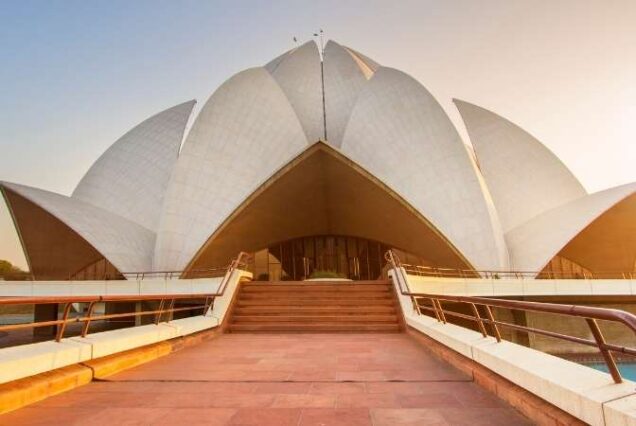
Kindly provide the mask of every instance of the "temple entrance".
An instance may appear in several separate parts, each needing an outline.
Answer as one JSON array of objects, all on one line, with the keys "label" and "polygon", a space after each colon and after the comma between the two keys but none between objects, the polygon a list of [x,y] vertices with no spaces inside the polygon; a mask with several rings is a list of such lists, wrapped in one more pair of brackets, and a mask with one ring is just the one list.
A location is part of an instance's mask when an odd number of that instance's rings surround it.
[{"label": "temple entrance", "polygon": [[317,143],[289,163],[267,181],[260,185],[209,238],[187,267],[183,277],[188,277],[196,271],[225,264],[242,251],[254,254],[253,270],[255,279],[268,281],[301,280],[328,274],[325,278],[344,278],[358,280],[375,280],[380,276],[384,263],[383,254],[390,248],[417,256],[417,261],[400,255],[405,263],[466,270],[472,268],[455,248],[433,225],[420,215],[399,196],[364,170],[324,143]]},{"label": "temple entrance", "polygon": [[315,278],[342,278],[356,280],[373,280],[380,277],[384,262],[383,255],[390,247],[377,241],[348,236],[328,235],[315,236],[298,238],[275,244],[254,253],[251,266],[255,279],[261,281],[283,281],[288,280],[297,281]]}]

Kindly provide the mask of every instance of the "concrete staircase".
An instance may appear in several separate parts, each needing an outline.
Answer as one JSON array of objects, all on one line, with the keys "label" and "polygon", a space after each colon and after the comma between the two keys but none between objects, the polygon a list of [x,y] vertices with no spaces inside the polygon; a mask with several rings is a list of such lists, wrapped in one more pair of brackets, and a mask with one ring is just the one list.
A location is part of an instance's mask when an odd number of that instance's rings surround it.
[{"label": "concrete staircase", "polygon": [[341,281],[299,282],[256,282],[242,283],[233,308],[228,331],[232,333],[241,332],[399,332],[401,327],[397,302],[393,288],[389,281],[365,281],[345,282]]}]

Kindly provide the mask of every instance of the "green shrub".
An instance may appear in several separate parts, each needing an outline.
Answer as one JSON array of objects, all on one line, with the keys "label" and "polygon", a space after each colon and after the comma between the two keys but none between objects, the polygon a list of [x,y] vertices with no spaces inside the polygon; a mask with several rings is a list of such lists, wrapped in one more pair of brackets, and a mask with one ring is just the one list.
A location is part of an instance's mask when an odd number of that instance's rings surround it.
[{"label": "green shrub", "polygon": [[334,271],[320,270],[316,270],[310,275],[309,279],[331,278],[346,278],[345,274],[336,272]]}]

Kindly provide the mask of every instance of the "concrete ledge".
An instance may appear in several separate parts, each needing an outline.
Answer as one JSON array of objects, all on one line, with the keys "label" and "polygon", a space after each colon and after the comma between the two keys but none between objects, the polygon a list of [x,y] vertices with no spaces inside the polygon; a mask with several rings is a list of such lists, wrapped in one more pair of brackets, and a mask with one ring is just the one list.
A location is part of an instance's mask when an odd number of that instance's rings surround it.
[{"label": "concrete ledge", "polygon": [[93,374],[90,368],[78,364],[39,374],[35,376],[0,385],[0,414],[11,411],[83,385],[90,383],[93,378]]},{"label": "concrete ledge", "polygon": [[[504,378],[584,422],[595,425],[614,424],[607,421],[604,411],[606,403],[614,402],[612,414],[619,417],[618,407],[621,413],[636,411],[636,397],[636,383],[628,381],[616,385],[608,374],[528,348],[508,342],[497,343],[492,337],[483,338],[480,333],[450,324],[442,324],[427,316],[409,316],[406,321],[409,326]],[[622,405],[617,402],[627,397],[631,399]]]},{"label": "concrete ledge", "polygon": [[222,277],[195,279],[180,279],[176,277],[172,279],[155,278],[120,280],[94,281],[80,281],[74,282],[70,286],[67,281],[3,281],[0,290],[0,296],[86,296],[109,295],[133,295],[156,294],[207,294],[216,292],[222,281]]},{"label": "concrete ledge", "polygon": [[411,291],[433,294],[473,296],[557,296],[574,295],[583,296],[606,295],[636,295],[636,280],[624,279],[523,279],[503,278],[499,279],[479,278],[430,277],[426,276],[408,275],[408,283]]},{"label": "concrete ledge", "polygon": [[166,341],[119,353],[85,362],[82,364],[92,370],[94,379],[102,379],[109,376],[167,355],[173,351],[171,343]]},{"label": "concrete ledge", "polygon": [[[483,338],[481,333],[451,324],[442,324],[434,318],[418,314],[413,308],[410,298],[400,294],[395,280],[394,283],[407,325],[418,331],[433,341],[440,343],[446,350],[484,367],[482,377],[486,374],[495,374],[576,418],[593,425],[626,424],[636,424],[636,383],[629,381],[616,385],[609,374],[529,348],[509,342],[497,343],[493,337]],[[470,368],[458,362],[459,368],[471,370]]]},{"label": "concrete ledge", "polygon": [[92,334],[84,338],[80,337],[73,337],[64,339],[59,343],[51,341],[0,349],[0,384],[23,378],[67,366],[100,358],[134,349],[185,336],[218,326],[217,318],[210,316],[199,316],[176,320],[165,323],[126,328]]},{"label": "concrete ledge", "polygon": [[[215,299],[213,309],[205,315],[175,320],[157,325],[153,324],[90,334],[86,337],[73,337],[64,339],[60,342],[45,342],[0,349],[0,384],[86,361],[92,360],[114,354],[195,333],[218,326],[225,317],[236,289],[243,278],[251,278],[251,274],[245,271],[235,270],[230,278],[224,295]],[[161,279],[159,283],[149,280],[144,285],[150,287],[150,293],[160,288],[151,287],[164,285],[166,281]],[[185,280],[184,286],[190,291],[197,280]],[[204,280],[217,286],[221,278]],[[120,285],[126,281],[116,282],[111,280],[108,285]],[[86,286],[96,285],[93,281]]]},{"label": "concrete ledge", "polygon": [[406,331],[422,343],[429,350],[445,361],[467,374],[473,377],[474,382],[508,403],[537,424],[546,425],[583,425],[584,423],[570,414],[558,408],[508,380],[470,359],[456,352],[410,326]]},{"label": "concrete ledge", "polygon": [[[9,348],[0,349],[0,414],[17,409],[32,403],[88,383],[92,380],[102,378],[150,361],[215,336],[220,332],[219,324],[225,317],[237,287],[242,279],[251,278],[251,274],[243,271],[234,271],[224,295],[213,302],[213,308],[206,315],[175,320],[168,323],[127,328],[92,334],[85,338],[75,337],[64,339],[60,342],[45,342]],[[190,287],[196,280],[188,280]]]},{"label": "concrete ledge", "polygon": [[6,383],[14,380],[86,361],[92,358],[92,350],[91,345],[86,342],[77,342],[66,339],[59,343],[52,341],[19,346],[7,348],[0,350],[0,383]]},{"label": "concrete ledge", "polygon": [[92,354],[91,359],[98,358],[120,352],[170,339],[178,336],[177,332],[177,328],[164,323],[157,325],[153,324],[143,326],[126,328],[92,334],[84,338],[80,337],[75,337],[68,339],[75,342],[86,343],[90,345],[92,349]]},{"label": "concrete ledge", "polygon": [[617,425],[632,426],[636,425],[636,396],[630,396],[628,397],[619,399],[605,404],[604,407],[606,425]]},{"label": "concrete ledge", "polygon": [[217,327],[192,334],[114,354],[104,357],[65,367],[24,378],[0,385],[0,414],[15,410],[44,399],[89,383],[95,379],[102,379],[120,372],[154,360],[184,348],[215,337],[220,333]]},{"label": "concrete ledge", "polygon": [[183,336],[219,326],[219,322],[217,318],[210,316],[197,316],[199,317],[194,317],[171,321],[165,325],[173,327],[176,329],[177,336]]}]

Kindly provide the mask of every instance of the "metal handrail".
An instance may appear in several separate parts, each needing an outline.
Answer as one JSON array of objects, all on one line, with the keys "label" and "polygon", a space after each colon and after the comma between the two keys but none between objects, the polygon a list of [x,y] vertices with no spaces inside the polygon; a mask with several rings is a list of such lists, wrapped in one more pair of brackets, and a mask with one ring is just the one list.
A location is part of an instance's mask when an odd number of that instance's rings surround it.
[{"label": "metal handrail", "polygon": [[[86,338],[92,321],[121,318],[155,315],[155,324],[159,324],[164,314],[202,309],[202,315],[206,314],[213,306],[215,298],[223,296],[234,272],[246,264],[248,253],[242,252],[227,266],[225,274],[216,292],[201,294],[165,294],[143,295],[70,296],[18,297],[0,297],[0,306],[11,305],[64,304],[62,318],[54,320],[4,325],[0,325],[0,331],[13,331],[23,329],[51,326],[58,326],[55,341],[60,342],[64,335],[68,323],[83,323],[81,336]],[[137,302],[139,301],[159,301],[158,309],[113,314],[93,315],[96,303],[111,302]],[[78,303],[89,303],[86,315],[70,318],[72,305]],[[175,300],[194,300],[203,298],[205,303],[192,306],[174,308]],[[170,322],[170,314],[165,322]]]},{"label": "metal handrail", "polygon": [[[622,324],[628,328],[636,335],[636,315],[616,309],[549,303],[494,299],[482,297],[444,295],[413,292],[409,289],[406,271],[396,254],[389,250],[385,255],[386,260],[394,272],[393,276],[401,294],[411,299],[414,309],[419,315],[423,315],[422,311],[431,312],[440,323],[447,324],[447,316],[471,321],[476,323],[483,337],[488,337],[487,325],[491,330],[491,334],[498,343],[502,341],[500,327],[546,336],[598,348],[615,383],[622,383],[622,378],[613,355],[614,352],[636,357],[636,349],[613,344],[607,343],[597,321],[601,320]],[[545,313],[575,317],[585,319],[594,339],[587,339],[541,329],[505,322],[494,318],[492,308],[500,308],[513,310]],[[451,311],[443,308],[442,302],[462,303],[471,307],[472,315]],[[430,301],[430,306],[422,305],[425,300]],[[480,313],[479,306],[485,314],[484,318]]]},{"label": "metal handrail", "polygon": [[[179,270],[157,270],[120,272],[116,275],[105,272],[97,278],[91,278],[91,280],[118,280],[124,278],[133,278],[136,280],[143,280],[149,278],[154,278],[171,279],[185,276],[197,278],[206,278],[222,276],[227,270],[228,266],[216,266],[216,267],[193,269]],[[17,281],[36,281],[36,276],[28,272],[16,273],[6,276],[5,279],[15,277]],[[69,274],[66,281],[87,281],[83,279],[77,279],[73,276]],[[247,266],[245,260],[248,255],[242,251],[243,255],[242,265]]]},{"label": "metal handrail", "polygon": [[480,278],[501,279],[505,278],[526,279],[589,279],[601,279],[609,277],[616,277],[619,279],[636,279],[636,271],[609,271],[581,272],[578,276],[573,273],[566,272],[546,271],[490,270],[480,270],[449,268],[444,268],[429,266],[406,264],[401,265],[410,275],[438,277],[461,278]]},{"label": "metal handrail", "polygon": [[164,279],[171,279],[174,277],[181,277],[187,274],[189,276],[202,276],[206,278],[223,275],[233,264],[235,268],[239,266],[247,267],[247,259],[249,258],[249,254],[245,252],[241,252],[236,258],[232,260],[229,266],[223,267],[216,267],[195,269],[179,270],[163,270],[147,271],[121,272],[124,277],[133,276],[138,280],[142,280],[147,277],[163,276]]}]

